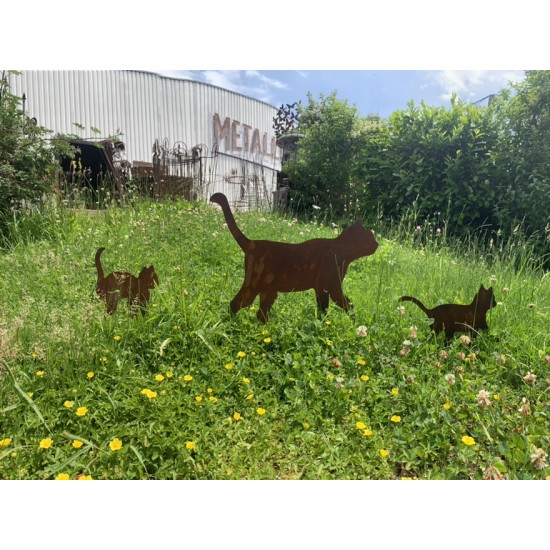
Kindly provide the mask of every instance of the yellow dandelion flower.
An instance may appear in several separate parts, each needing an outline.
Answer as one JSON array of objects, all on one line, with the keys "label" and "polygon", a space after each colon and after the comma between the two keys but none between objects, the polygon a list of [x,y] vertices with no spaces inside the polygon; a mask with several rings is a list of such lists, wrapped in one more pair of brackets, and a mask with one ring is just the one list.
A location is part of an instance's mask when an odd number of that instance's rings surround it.
[{"label": "yellow dandelion flower", "polygon": [[228,363],[225,365],[225,369],[230,370],[233,368],[233,364],[232,363]]},{"label": "yellow dandelion flower", "polygon": [[363,429],[363,434],[368,437],[372,436],[373,432],[369,429],[365,429],[364,431]]},{"label": "yellow dandelion flower", "polygon": [[40,441],[39,446],[42,449],[49,449],[53,444],[53,440],[50,438],[45,438]]},{"label": "yellow dandelion flower", "polygon": [[118,438],[114,438],[114,439],[110,441],[109,446],[111,450],[111,451],[115,452],[121,449],[123,445],[122,441]]},{"label": "yellow dandelion flower", "polygon": [[173,373],[171,372],[167,372],[165,375],[167,379],[169,379],[173,378]]},{"label": "yellow dandelion flower", "polygon": [[238,357],[240,358],[244,358],[246,355],[246,353],[242,351],[239,351],[237,354]]},{"label": "yellow dandelion flower", "polygon": [[465,445],[470,446],[475,445],[475,441],[474,438],[465,435],[465,436],[462,437],[462,441]]},{"label": "yellow dandelion flower", "polygon": [[303,428],[307,430],[310,428],[310,424],[306,422],[303,423]]},{"label": "yellow dandelion flower", "polygon": [[266,329],[262,330],[261,333],[262,335],[266,335],[268,334],[268,330]]},{"label": "yellow dandelion flower", "polygon": [[401,421],[401,417],[397,415],[392,415],[390,419],[392,423],[393,422],[396,423],[400,423]]},{"label": "yellow dandelion flower", "polygon": [[82,447],[83,446],[83,442],[79,440],[73,440],[72,445],[73,448],[78,449]]},{"label": "yellow dandelion flower", "polygon": [[157,392],[155,392],[147,388],[142,390],[141,389],[141,394],[145,395],[150,399],[156,398],[157,396]]},{"label": "yellow dandelion flower", "polygon": [[40,371],[36,371],[36,376],[39,377],[43,377],[45,375],[45,371],[41,370]]},{"label": "yellow dandelion flower", "polygon": [[497,393],[493,395],[494,400],[498,401],[500,399],[500,395]]},{"label": "yellow dandelion flower", "polygon": [[381,449],[380,451],[380,455],[382,458],[386,458],[389,454],[389,452],[385,449]]},{"label": "yellow dandelion flower", "polygon": [[237,412],[236,412],[233,414],[233,418],[237,421],[239,421],[241,418],[241,414]]},{"label": "yellow dandelion flower", "polygon": [[59,473],[55,478],[55,480],[69,480],[70,478],[69,474],[67,473]]},{"label": "yellow dandelion flower", "polygon": [[32,352],[31,356],[33,359],[37,359],[39,356],[36,352]]},{"label": "yellow dandelion flower", "polygon": [[246,377],[243,377],[242,381],[244,382],[242,383],[249,384],[250,384],[250,380]]},{"label": "yellow dandelion flower", "polygon": [[27,392],[28,397],[31,398],[33,397],[34,393],[32,392]]},{"label": "yellow dandelion flower", "polygon": [[74,405],[74,401],[72,401],[66,400],[63,405],[67,408],[72,408]]},{"label": "yellow dandelion flower", "polygon": [[189,450],[196,450],[196,446],[195,442],[191,441],[187,441],[186,444],[186,448]]},{"label": "yellow dandelion flower", "polygon": [[254,398],[254,394],[249,394],[248,396],[247,394],[246,400],[252,400]]},{"label": "yellow dandelion flower", "polygon": [[329,380],[331,380],[335,378],[335,375],[331,373],[329,373],[326,378]]},{"label": "yellow dandelion flower", "polygon": [[358,359],[357,362],[358,365],[362,366],[366,365],[366,361],[363,359]]},{"label": "yellow dandelion flower", "polygon": [[326,345],[330,347],[333,346],[333,341],[331,340],[326,340]]},{"label": "yellow dandelion flower", "polygon": [[451,404],[448,402],[446,402],[443,406],[443,408],[447,411],[451,408]]},{"label": "yellow dandelion flower", "polygon": [[203,399],[203,397],[201,396],[196,396],[195,398],[196,402],[200,403]]},{"label": "yellow dandelion flower", "polygon": [[194,378],[191,375],[187,374],[183,377],[184,382],[185,381],[190,381]]},{"label": "yellow dandelion flower", "polygon": [[106,358],[108,357],[103,356],[99,359],[101,363],[106,363],[108,359]]},{"label": "yellow dandelion flower", "polygon": [[119,341],[121,340],[121,336],[119,335],[115,335],[114,338],[114,340],[118,342]]},{"label": "yellow dandelion flower", "polygon": [[84,406],[85,407],[81,407],[77,408],[76,413],[76,415],[80,417],[85,416],[88,412],[88,408]]},{"label": "yellow dandelion flower", "polygon": [[218,398],[214,397],[215,396],[210,396],[209,399],[212,403],[216,403],[218,402]]},{"label": "yellow dandelion flower", "polygon": [[92,379],[95,375],[96,374],[92,371],[89,371],[87,374],[87,378],[90,379]]},{"label": "yellow dandelion flower", "polygon": [[208,388],[207,391],[207,393],[211,394],[212,392],[213,394],[213,390],[212,388]]},{"label": "yellow dandelion flower", "polygon": [[256,411],[258,415],[264,415],[266,412],[266,410],[262,408],[258,408]]},{"label": "yellow dandelion flower", "polygon": [[155,380],[158,382],[162,382],[164,380],[164,376],[162,374],[158,374],[155,376]]},{"label": "yellow dandelion flower", "polygon": [[362,381],[367,382],[369,380],[369,376],[365,374],[360,377]]},{"label": "yellow dandelion flower", "polygon": [[329,320],[328,320],[324,322],[326,323],[325,324],[328,326],[329,326],[333,323]]},{"label": "yellow dandelion flower", "polygon": [[92,476],[90,475],[81,475],[74,479],[81,480],[93,480]]},{"label": "yellow dandelion flower", "polygon": [[10,445],[12,441],[12,439],[10,438],[5,438],[1,440],[0,441],[0,447],[6,447]]},{"label": "yellow dandelion flower", "polygon": [[359,421],[357,422],[356,423],[356,427],[360,430],[364,430],[366,429],[366,425],[363,422]]},{"label": "yellow dandelion flower", "polygon": [[393,388],[391,391],[392,395],[397,396],[399,393],[399,389],[397,388]]},{"label": "yellow dandelion flower", "polygon": [[271,341],[271,338],[267,337],[263,339],[264,343],[268,344],[271,343],[272,339]]}]

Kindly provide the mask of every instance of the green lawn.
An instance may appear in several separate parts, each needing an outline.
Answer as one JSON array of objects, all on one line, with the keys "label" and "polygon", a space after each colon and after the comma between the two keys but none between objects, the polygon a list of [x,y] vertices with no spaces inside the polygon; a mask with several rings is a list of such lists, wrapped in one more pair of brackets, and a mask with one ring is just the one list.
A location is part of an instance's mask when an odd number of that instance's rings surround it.
[{"label": "green lawn", "polygon": [[[92,215],[61,210],[21,222],[15,229],[19,236],[13,247],[0,254],[0,479],[27,479],[90,476],[94,479],[233,479],[318,478],[357,479],[432,478],[455,479],[491,477],[542,479],[549,475],[545,460],[549,447],[548,395],[550,382],[550,276],[529,266],[529,246],[511,241],[485,249],[471,242],[452,250],[441,245],[438,235],[419,237],[402,229],[398,238],[377,231],[378,252],[353,263],[343,285],[355,308],[351,316],[332,304],[326,317],[317,316],[313,291],[278,296],[265,327],[255,317],[257,305],[230,318],[227,305],[242,283],[244,255],[227,230],[220,210],[205,204],[145,203]],[[467,345],[458,338],[447,344],[430,332],[428,319],[415,305],[396,301],[403,294],[415,295],[430,307],[444,302],[469,303],[481,284],[494,287],[498,305],[488,316],[490,331]],[[160,280],[145,317],[132,317],[123,303],[110,318],[95,295],[95,249],[106,246],[102,259],[106,274],[118,268],[136,273],[145,265],[154,264]],[[267,213],[234,214],[246,236],[296,242],[319,236],[336,236],[340,228],[301,223]]]}]

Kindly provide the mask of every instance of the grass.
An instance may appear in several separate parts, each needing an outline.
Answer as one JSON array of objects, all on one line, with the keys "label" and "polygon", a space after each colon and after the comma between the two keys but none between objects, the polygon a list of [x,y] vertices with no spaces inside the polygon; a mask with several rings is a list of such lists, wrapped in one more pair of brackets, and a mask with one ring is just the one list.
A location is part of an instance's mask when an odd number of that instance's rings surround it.
[{"label": "grass", "polygon": [[[317,316],[313,291],[278,296],[268,326],[257,323],[254,307],[230,318],[227,305],[242,283],[243,254],[227,230],[220,210],[203,204],[139,202],[133,207],[107,210],[95,215],[54,208],[14,223],[9,247],[0,256],[0,479],[27,479],[90,476],[94,479],[393,479],[397,478],[458,479],[490,477],[541,479],[550,474],[543,461],[549,446],[547,404],[550,383],[549,362],[550,278],[532,261],[528,242],[520,238],[486,247],[474,239],[453,246],[426,224],[421,233],[404,224],[391,230],[378,227],[376,255],[353,262],[343,286],[355,304],[352,316],[331,304],[326,318]],[[429,306],[444,302],[469,303],[481,283],[493,285],[499,305],[489,313],[490,331],[467,345],[458,338],[446,344],[429,330],[429,321],[415,305],[406,303],[401,311],[397,299],[404,294],[416,296]],[[124,304],[109,318],[94,294],[96,275],[93,259],[98,246],[107,247],[102,258],[106,273],[122,268],[137,274],[143,265],[154,264],[160,279],[145,317],[132,318]],[[247,236],[297,242],[318,236],[333,237],[341,228],[299,222],[266,213],[235,214],[239,225]]]}]

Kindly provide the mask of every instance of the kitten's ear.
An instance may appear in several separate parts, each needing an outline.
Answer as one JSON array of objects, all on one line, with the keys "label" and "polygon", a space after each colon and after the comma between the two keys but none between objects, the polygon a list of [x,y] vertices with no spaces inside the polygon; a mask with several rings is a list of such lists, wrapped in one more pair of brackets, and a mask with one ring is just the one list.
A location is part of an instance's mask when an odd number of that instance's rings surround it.
[{"label": "kitten's ear", "polygon": [[480,290],[488,290],[484,288],[483,284],[480,285]]}]

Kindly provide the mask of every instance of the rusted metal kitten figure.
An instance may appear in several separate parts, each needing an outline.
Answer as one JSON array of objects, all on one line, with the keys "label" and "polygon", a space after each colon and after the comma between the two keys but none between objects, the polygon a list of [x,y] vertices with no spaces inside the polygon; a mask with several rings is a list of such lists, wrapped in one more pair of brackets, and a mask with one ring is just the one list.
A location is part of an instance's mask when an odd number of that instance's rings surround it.
[{"label": "rusted metal kitten figure", "polygon": [[472,302],[468,305],[450,304],[443,304],[430,309],[426,308],[418,299],[410,296],[402,296],[398,301],[411,301],[417,305],[427,316],[434,319],[431,327],[436,333],[445,332],[445,336],[448,341],[457,332],[462,332],[474,335],[480,330],[488,328],[486,317],[488,310],[496,306],[497,302],[494,296],[492,287],[486,289],[481,285]]},{"label": "rusted metal kitten figure", "polygon": [[130,308],[131,312],[136,315],[138,307],[144,316],[147,302],[150,298],[150,290],[160,283],[152,264],[148,267],[143,267],[138,277],[126,272],[114,272],[105,277],[101,261],[101,255],[105,248],[101,247],[96,251],[95,260],[98,276],[96,287],[96,291],[100,298],[106,302],[106,310],[107,314],[111,314],[115,312],[117,308],[119,299],[126,299]]},{"label": "rusted metal kitten figure", "polygon": [[277,242],[265,240],[252,240],[246,237],[237,226],[225,194],[217,193],[211,196],[210,201],[219,204],[223,211],[228,228],[245,254],[245,273],[243,285],[230,304],[230,311],[235,314],[239,309],[250,306],[258,294],[260,298],[260,306],[256,316],[263,323],[268,322],[269,312],[279,292],[290,292],[314,289],[319,310],[325,313],[329,304],[329,297],[344,310],[349,310],[349,300],[343,293],[342,282],[351,261],[374,253],[378,245],[371,231],[362,227],[361,219],[334,239],[319,238],[296,244]]}]

